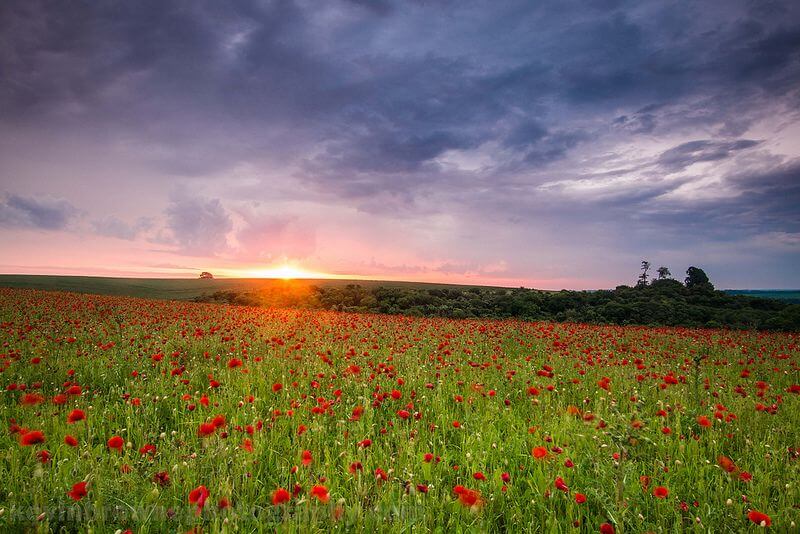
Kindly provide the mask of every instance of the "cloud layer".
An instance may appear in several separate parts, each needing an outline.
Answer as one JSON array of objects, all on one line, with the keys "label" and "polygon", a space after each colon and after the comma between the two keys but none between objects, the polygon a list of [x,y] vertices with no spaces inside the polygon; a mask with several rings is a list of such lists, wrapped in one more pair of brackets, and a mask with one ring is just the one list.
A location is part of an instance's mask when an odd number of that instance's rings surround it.
[{"label": "cloud layer", "polygon": [[549,287],[605,287],[631,281],[642,256],[679,272],[691,263],[704,265],[719,285],[746,287],[800,287],[795,265],[800,261],[800,211],[797,207],[800,153],[800,6],[790,1],[714,1],[698,3],[611,0],[602,2],[355,1],[123,2],[58,3],[11,0],[0,7],[0,233],[0,246],[27,231],[79,234],[89,246],[110,247],[109,239],[128,242],[130,269],[183,264],[180,256],[192,256],[211,268],[256,268],[264,262],[296,259],[314,270]]}]

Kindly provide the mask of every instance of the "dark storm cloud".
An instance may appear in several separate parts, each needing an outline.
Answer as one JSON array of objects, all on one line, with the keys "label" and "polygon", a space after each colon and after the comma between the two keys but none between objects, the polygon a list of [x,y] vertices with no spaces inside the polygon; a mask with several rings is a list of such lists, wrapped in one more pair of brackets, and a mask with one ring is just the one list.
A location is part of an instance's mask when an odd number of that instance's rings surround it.
[{"label": "dark storm cloud", "polygon": [[449,149],[460,149],[473,147],[476,143],[467,136],[445,131],[434,131],[421,135],[414,134],[404,138],[396,132],[374,131],[362,137],[331,143],[325,154],[321,156],[314,162],[319,173],[327,169],[338,169],[342,171],[359,173],[370,172],[395,173],[406,173],[418,170],[425,164]]},{"label": "dark storm cloud", "polygon": [[8,195],[0,200],[0,226],[15,228],[31,228],[45,230],[57,230],[64,229],[78,213],[78,210],[67,201],[42,198],[25,197],[14,195]]},{"label": "dark storm cloud", "polygon": [[170,174],[197,175],[223,168],[259,150],[278,133],[264,132],[262,120],[278,131],[286,120],[298,125],[338,101],[333,94],[323,94],[323,85],[335,81],[335,66],[314,59],[302,43],[308,28],[302,12],[291,2],[236,2],[229,4],[144,1],[96,3],[10,2],[0,7],[0,64],[4,76],[0,82],[0,118],[14,124],[39,120],[88,134],[102,133],[114,140],[158,146],[156,153],[144,156]]},{"label": "dark storm cloud", "polygon": [[795,160],[764,171],[736,173],[728,178],[728,183],[741,193],[731,203],[731,213],[742,220],[765,226],[774,231],[800,232],[800,160]]},{"label": "dark storm cloud", "polygon": [[346,2],[359,6],[367,10],[369,10],[379,15],[387,15],[393,11],[393,6],[391,2],[384,0],[346,0]]},{"label": "dark storm cloud", "polygon": [[581,142],[589,137],[587,133],[579,131],[573,132],[559,132],[547,136],[540,141],[532,144],[524,157],[524,161],[530,164],[537,165],[542,165],[563,158],[567,153]]},{"label": "dark storm cloud", "polygon": [[503,141],[505,146],[514,148],[523,147],[528,147],[536,143],[545,137],[549,133],[543,125],[536,121],[527,121],[515,127]]},{"label": "dark storm cloud", "polygon": [[[800,160],[795,159],[781,164],[750,169],[731,171],[707,188],[714,190],[722,190],[725,194],[718,196],[708,196],[706,191],[700,190],[696,194],[672,196],[683,186],[691,183],[691,178],[666,181],[652,180],[627,189],[619,188],[610,196],[597,195],[587,202],[608,215],[607,219],[621,223],[621,230],[631,244],[646,250],[655,242],[661,247],[692,246],[696,254],[702,254],[702,247],[711,247],[716,243],[735,243],[743,239],[758,240],[763,236],[778,235],[794,236],[792,241],[797,245],[800,231]],[[584,212],[585,202],[575,202],[576,210],[569,215],[590,226],[597,218],[595,211]]]},{"label": "dark storm cloud", "polygon": [[[137,136],[179,148],[154,158],[169,173],[196,175],[269,149],[297,156],[316,145],[325,147],[308,179],[324,181],[341,174],[369,172],[381,186],[393,180],[385,174],[413,171],[451,149],[467,149],[497,137],[532,167],[563,158],[588,134],[568,126],[571,119],[548,110],[553,104],[590,105],[595,116],[619,106],[668,105],[696,95],[713,94],[722,108],[706,111],[723,116],[736,111],[724,108],[728,99],[756,97],[755,91],[782,95],[796,88],[800,30],[786,25],[788,14],[764,9],[753,15],[746,4],[731,7],[732,21],[709,22],[715,5],[668,6],[654,3],[624,10],[624,2],[599,4],[586,13],[570,3],[529,8],[522,2],[504,2],[492,8],[469,2],[457,8],[436,3],[403,4],[350,0],[324,5],[291,1],[215,3],[147,2],[71,3],[7,2],[0,13],[0,62],[4,75],[0,100],[6,118],[20,120],[43,113],[103,124],[124,118]],[[519,142],[519,130],[504,139],[503,124],[520,119],[549,133],[539,146]],[[414,22],[427,18],[443,23],[454,14],[450,27],[437,26],[435,35],[459,37],[453,44],[435,48],[433,35],[415,35]],[[431,42],[424,51],[398,50],[377,45],[386,28],[410,41]],[[633,133],[654,131],[659,114],[632,114]],[[283,130],[285,142],[265,146],[271,139],[264,129]],[[326,19],[332,19],[330,34],[314,37]],[[210,149],[216,158],[188,148],[193,142]],[[517,13],[505,28],[494,23]],[[339,168],[339,173],[319,172],[320,166]],[[516,38],[512,50],[505,40]],[[495,62],[479,61],[494,56]]]},{"label": "dark storm cloud", "polygon": [[718,142],[707,140],[699,140],[687,142],[667,150],[660,155],[657,162],[660,168],[669,173],[682,171],[691,165],[696,163],[716,161],[729,158],[736,152],[757,146],[760,141],[743,139],[734,141]]},{"label": "dark storm cloud", "polygon": [[579,130],[575,131],[550,131],[537,121],[528,120],[514,127],[502,141],[503,146],[522,155],[524,164],[540,166],[563,158],[568,152],[582,141],[586,140],[590,137],[588,133]]}]

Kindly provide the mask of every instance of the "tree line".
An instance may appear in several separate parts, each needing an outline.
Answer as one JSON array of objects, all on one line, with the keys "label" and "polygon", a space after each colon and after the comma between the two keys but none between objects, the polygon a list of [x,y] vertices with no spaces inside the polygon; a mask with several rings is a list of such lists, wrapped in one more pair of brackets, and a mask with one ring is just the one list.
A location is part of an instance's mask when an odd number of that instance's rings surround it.
[{"label": "tree line", "polygon": [[732,295],[716,290],[703,270],[694,266],[687,269],[684,282],[673,279],[667,267],[657,269],[658,277],[652,280],[649,276],[650,262],[642,262],[642,272],[634,286],[622,285],[612,290],[578,291],[567,290],[549,291],[523,288],[505,288],[462,286],[438,288],[385,286],[365,287],[355,283],[342,286],[309,286],[300,291],[283,288],[274,288],[252,292],[221,291],[197,297],[196,301],[258,306],[292,307],[340,311],[462,318],[516,318],[524,320],[630,325],[706,327],[800,331],[800,304],[758,297]]}]

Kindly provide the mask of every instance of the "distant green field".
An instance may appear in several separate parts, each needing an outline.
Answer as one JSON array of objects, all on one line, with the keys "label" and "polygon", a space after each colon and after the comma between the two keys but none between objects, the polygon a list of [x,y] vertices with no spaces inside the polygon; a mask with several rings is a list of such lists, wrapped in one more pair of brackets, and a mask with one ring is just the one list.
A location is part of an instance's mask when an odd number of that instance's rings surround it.
[{"label": "distant green field", "polygon": [[767,298],[788,301],[796,303],[800,303],[800,290],[723,290],[727,293],[733,295],[741,295],[754,297]]},{"label": "distant green field", "polygon": [[219,291],[229,291],[248,292],[272,288],[290,283],[294,285],[314,285],[322,287],[333,287],[358,284],[366,288],[373,288],[378,286],[393,287],[426,288],[469,287],[446,284],[360,280],[348,280],[310,279],[286,281],[279,279],[177,279],[94,277],[84,276],[15,275],[0,275],[0,287],[36,289],[160,299],[179,300],[188,300],[202,295]]}]

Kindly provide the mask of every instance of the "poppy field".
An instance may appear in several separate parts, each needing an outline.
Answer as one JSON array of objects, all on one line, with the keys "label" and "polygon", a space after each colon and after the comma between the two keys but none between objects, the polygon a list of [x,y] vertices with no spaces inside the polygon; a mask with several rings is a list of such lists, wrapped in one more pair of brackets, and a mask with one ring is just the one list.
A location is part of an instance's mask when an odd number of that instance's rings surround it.
[{"label": "poppy field", "polygon": [[163,532],[380,530],[583,532],[691,532],[794,531],[800,518],[800,334],[702,329],[626,327],[483,320],[461,320],[242,307],[0,288],[0,531]]}]

